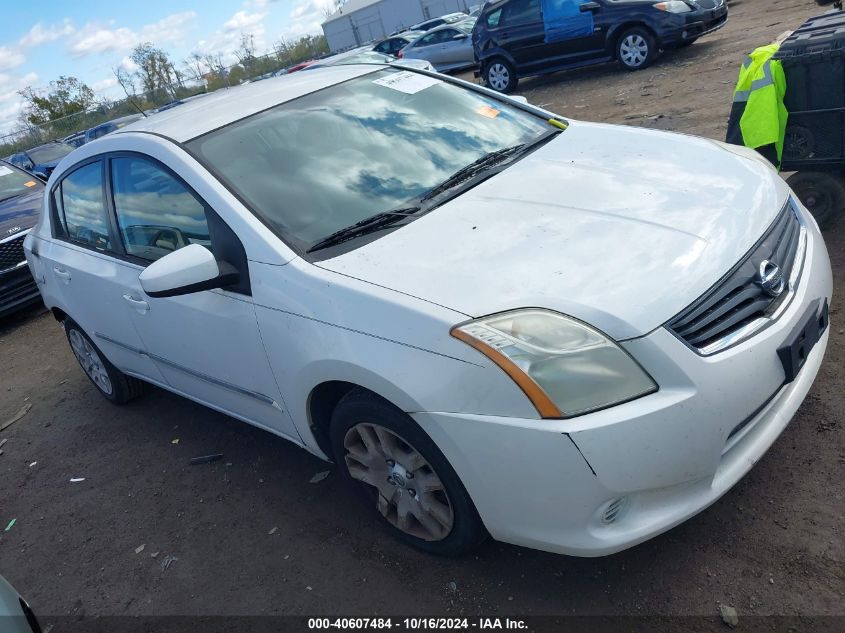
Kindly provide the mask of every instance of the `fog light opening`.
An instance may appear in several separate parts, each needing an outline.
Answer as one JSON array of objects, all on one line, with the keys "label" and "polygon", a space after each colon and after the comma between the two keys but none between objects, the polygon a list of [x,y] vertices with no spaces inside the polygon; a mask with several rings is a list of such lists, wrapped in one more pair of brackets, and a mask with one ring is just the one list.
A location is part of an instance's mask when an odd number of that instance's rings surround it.
[{"label": "fog light opening", "polygon": [[628,497],[620,497],[609,502],[602,513],[601,518],[602,524],[609,525],[615,522],[621,515],[627,504]]}]

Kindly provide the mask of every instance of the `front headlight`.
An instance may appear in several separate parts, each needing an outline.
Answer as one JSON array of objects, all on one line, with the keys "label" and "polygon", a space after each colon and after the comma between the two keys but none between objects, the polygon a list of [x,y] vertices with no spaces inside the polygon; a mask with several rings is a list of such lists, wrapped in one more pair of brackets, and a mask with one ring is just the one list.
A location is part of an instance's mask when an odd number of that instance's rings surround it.
[{"label": "front headlight", "polygon": [[671,13],[680,13],[689,12],[693,9],[687,4],[680,0],[672,0],[664,2],[660,2],[653,5],[655,9]]},{"label": "front headlight", "polygon": [[658,386],[630,355],[605,335],[581,322],[554,312],[538,309],[524,309],[494,315],[456,326],[451,331],[452,335],[474,347],[487,356],[507,373],[527,395],[543,418],[566,418],[619,404],[656,391]]}]

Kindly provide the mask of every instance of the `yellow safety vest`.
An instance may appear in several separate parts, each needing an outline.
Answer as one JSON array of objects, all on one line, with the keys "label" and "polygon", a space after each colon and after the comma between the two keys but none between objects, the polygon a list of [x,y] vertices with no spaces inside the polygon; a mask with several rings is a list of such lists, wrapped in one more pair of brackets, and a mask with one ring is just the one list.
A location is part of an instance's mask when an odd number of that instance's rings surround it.
[{"label": "yellow safety vest", "polygon": [[752,52],[742,65],[734,94],[734,106],[745,104],[739,124],[744,145],[755,149],[772,144],[776,145],[778,166],[782,158],[784,139],[788,116],[788,112],[784,104],[784,98],[786,91],[786,80],[781,61],[771,59],[780,47],[777,43],[759,48]]}]

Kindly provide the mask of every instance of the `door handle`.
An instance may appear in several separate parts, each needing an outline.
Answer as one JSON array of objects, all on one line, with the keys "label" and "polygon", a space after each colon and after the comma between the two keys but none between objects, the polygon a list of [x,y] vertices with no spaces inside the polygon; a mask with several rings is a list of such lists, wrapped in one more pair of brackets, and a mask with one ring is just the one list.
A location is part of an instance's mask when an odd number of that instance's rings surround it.
[{"label": "door handle", "polygon": [[128,303],[140,313],[144,314],[149,311],[150,307],[148,303],[143,300],[137,299],[127,294],[123,295],[124,300]]},{"label": "door handle", "polygon": [[71,280],[71,275],[69,271],[63,269],[58,267],[54,267],[54,273],[56,277],[62,280],[66,283],[69,283]]}]

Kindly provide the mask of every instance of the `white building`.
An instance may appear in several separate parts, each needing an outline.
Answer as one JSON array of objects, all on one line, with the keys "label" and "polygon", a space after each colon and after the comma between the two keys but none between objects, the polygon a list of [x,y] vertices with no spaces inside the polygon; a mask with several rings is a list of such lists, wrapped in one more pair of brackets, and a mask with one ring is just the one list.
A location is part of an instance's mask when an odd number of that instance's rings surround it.
[{"label": "white building", "polygon": [[323,23],[322,27],[330,48],[333,52],[351,48],[382,39],[394,32],[425,20],[438,17],[445,14],[468,10],[471,5],[479,4],[481,0],[349,0]]}]

